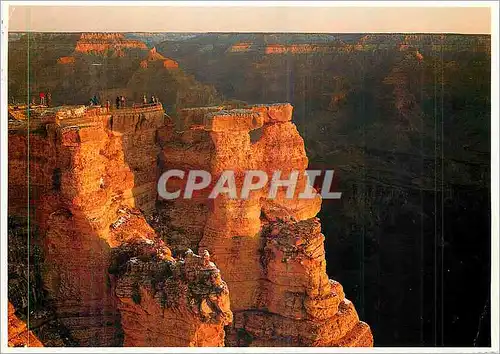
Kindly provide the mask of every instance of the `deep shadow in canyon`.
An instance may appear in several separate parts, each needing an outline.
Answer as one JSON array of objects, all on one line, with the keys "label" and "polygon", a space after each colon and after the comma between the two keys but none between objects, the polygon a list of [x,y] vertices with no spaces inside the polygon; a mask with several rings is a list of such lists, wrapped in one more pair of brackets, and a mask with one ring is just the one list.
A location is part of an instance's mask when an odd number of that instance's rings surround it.
[{"label": "deep shadow in canyon", "polygon": [[[294,106],[294,121],[304,139],[312,167],[335,168],[338,188],[343,194],[341,201],[324,201],[320,216],[325,236],[328,274],[341,282],[359,310],[360,315],[373,329],[376,346],[489,346],[490,248],[490,77],[489,36],[433,35],[408,36],[392,35],[340,36],[316,39],[320,47],[338,48],[332,53],[313,53],[292,48],[279,54],[268,54],[276,42],[284,48],[291,43],[309,42],[306,35],[221,35],[213,34],[190,39],[184,42],[165,42],[157,46],[159,50],[177,60],[183,68],[204,83],[214,85],[225,97],[253,103],[288,101]],[[250,50],[240,52],[241,43],[250,43]]]}]

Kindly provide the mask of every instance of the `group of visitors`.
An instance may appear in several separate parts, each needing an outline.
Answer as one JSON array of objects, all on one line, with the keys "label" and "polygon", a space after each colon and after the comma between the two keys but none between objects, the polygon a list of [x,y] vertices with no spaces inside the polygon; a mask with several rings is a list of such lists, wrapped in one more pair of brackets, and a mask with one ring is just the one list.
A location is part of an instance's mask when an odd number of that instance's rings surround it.
[{"label": "group of visitors", "polygon": [[126,100],[124,96],[123,95],[121,96],[117,96],[115,101],[117,110],[118,109],[121,108],[125,108],[126,106]]},{"label": "group of visitors", "polygon": [[[159,103],[158,98],[154,95],[152,95],[149,101],[149,104],[157,104]],[[146,94],[144,94],[143,99],[143,105],[147,105],[148,103],[147,97]]]},{"label": "group of visitors", "polygon": [[[121,95],[122,96],[116,96],[115,103],[116,110],[117,109],[121,109],[126,107],[126,100],[125,96]],[[150,102],[148,102],[146,94],[145,95],[144,93],[142,105],[148,105],[148,104],[152,105],[159,104],[159,102],[158,98],[154,95],[152,95],[149,101]],[[97,95],[94,95],[89,101],[89,105],[92,106],[96,106],[101,105],[100,101]],[[111,106],[110,101],[106,99],[106,103],[105,106],[109,112]],[[133,106],[135,107],[135,103]]]},{"label": "group of visitors", "polygon": [[[51,94],[50,92],[44,93],[46,92],[40,92],[39,95],[39,104],[43,106],[50,106],[51,102]],[[35,99],[33,96],[31,104],[34,105],[36,104]]]},{"label": "group of visitors", "polygon": [[89,105],[92,106],[96,106],[100,104],[97,95],[94,95],[90,100]]},{"label": "group of visitors", "polygon": [[[39,105],[49,107],[51,106],[52,97],[50,92],[39,92]],[[144,94],[143,99],[143,105],[148,105],[159,104],[158,96],[152,95],[148,102],[146,94]],[[125,96],[121,95],[116,97],[116,108],[118,109],[126,107],[126,100]],[[101,106],[100,100],[96,94],[89,100],[89,106]],[[37,104],[35,96],[32,96],[30,106],[36,106]],[[106,99],[106,107],[109,112],[111,107],[110,101]],[[13,97],[11,101],[14,101]]]}]

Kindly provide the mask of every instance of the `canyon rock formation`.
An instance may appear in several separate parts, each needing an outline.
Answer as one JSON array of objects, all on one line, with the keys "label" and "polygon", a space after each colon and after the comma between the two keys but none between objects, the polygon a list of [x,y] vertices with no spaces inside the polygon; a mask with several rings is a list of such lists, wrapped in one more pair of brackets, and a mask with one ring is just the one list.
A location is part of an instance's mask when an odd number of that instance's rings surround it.
[{"label": "canyon rock formation", "polygon": [[123,56],[123,50],[134,49],[147,50],[146,44],[138,40],[127,39],[122,33],[83,33],[78,41],[76,45],[75,52],[80,53],[88,53],[105,54],[106,52],[110,52],[117,56]]},{"label": "canyon rock formation", "polygon": [[141,61],[140,65],[142,68],[146,68],[153,62],[160,62],[162,63],[164,68],[169,69],[175,69],[179,68],[179,66],[177,62],[169,58],[164,57],[164,56],[157,52],[155,47],[153,47],[148,53],[147,57],[142,61]]},{"label": "canyon rock formation", "polygon": [[[307,182],[304,173],[308,163],[302,139],[291,121],[292,106],[287,104],[249,106],[245,109],[224,110],[224,106],[186,109],[181,112],[177,125],[180,129],[165,135],[169,138],[159,141],[163,147],[160,164],[162,170],[177,169],[185,171],[201,169],[211,171],[213,185],[225,170],[235,171],[237,190],[241,190],[244,172],[248,170],[261,170],[267,172],[270,181],[274,171],[281,170],[281,179],[287,179],[293,170],[300,171],[295,192],[292,197],[286,197],[286,188],[278,189],[275,200],[266,198],[268,188],[252,191],[247,199],[234,199],[222,194],[213,199],[207,198],[211,188],[195,193],[191,199],[166,203],[159,213],[164,215],[164,223],[172,227],[164,233],[175,233],[177,239],[185,239],[180,245],[210,250],[231,292],[231,308],[234,314],[234,322],[227,330],[226,344],[244,346],[297,346],[372,345],[372,337],[368,326],[360,321],[352,304],[345,298],[340,284],[328,279],[320,223],[315,217],[321,206],[320,196],[309,199],[299,199],[298,194],[303,191]],[[185,183],[169,178],[166,190],[184,189]]]},{"label": "canyon rock formation", "polygon": [[[68,107],[31,110],[29,121],[12,110],[9,125],[9,217],[30,218],[38,231],[34,241],[43,251],[44,266],[40,275],[46,295],[58,319],[79,346],[371,346],[373,342],[370,328],[359,319],[352,303],[345,298],[341,284],[327,278],[322,226],[316,216],[321,206],[321,198],[299,199],[298,194],[308,185],[304,172],[308,164],[303,141],[292,121],[292,105],[272,104],[233,109],[221,106],[181,110],[175,121],[166,116],[161,105],[111,110],[102,108]],[[235,171],[237,190],[241,190],[244,171],[263,170],[271,177],[275,170],[281,170],[281,179],[288,178],[293,169],[300,172],[295,193],[289,197],[285,188],[279,188],[274,199],[267,199],[268,188],[252,191],[247,199],[234,199],[222,194],[213,199],[208,198],[210,187],[194,193],[191,199],[162,200],[157,197],[157,181],[163,171],[176,168],[185,171],[200,169],[211,172],[213,185],[226,170]],[[168,179],[167,189],[184,189],[185,180]]]},{"label": "canyon rock formation", "polygon": [[[154,246],[153,242],[143,242],[142,244],[124,245],[118,249],[115,258],[116,262],[113,271],[118,273],[115,293],[120,300],[119,308],[122,316],[122,325],[125,335],[124,346],[208,346],[215,347],[224,345],[224,326],[232,322],[232,314],[230,309],[229,292],[226,284],[221,278],[219,270],[211,260],[207,251],[201,256],[196,255],[191,251],[187,251],[182,259],[176,260],[170,257],[168,248],[164,247],[163,257],[151,259],[150,252],[158,253],[162,246]],[[118,261],[124,259],[129,259],[124,264]]]}]

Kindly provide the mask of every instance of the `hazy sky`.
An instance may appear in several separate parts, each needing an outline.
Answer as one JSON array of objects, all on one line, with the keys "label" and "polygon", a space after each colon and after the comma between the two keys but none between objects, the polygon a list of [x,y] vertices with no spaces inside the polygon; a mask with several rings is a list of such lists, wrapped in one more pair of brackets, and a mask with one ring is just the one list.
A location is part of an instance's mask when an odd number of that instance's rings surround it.
[{"label": "hazy sky", "polygon": [[247,7],[211,7],[161,6],[132,6],[138,2],[123,2],[119,5],[103,6],[19,6],[14,2],[9,5],[8,31],[47,31],[60,32],[83,31],[118,31],[139,32],[144,31],[167,32],[207,32],[212,31],[235,32],[330,32],[334,33],[393,32],[418,32],[491,34],[491,16],[489,7],[323,7],[276,7]]}]

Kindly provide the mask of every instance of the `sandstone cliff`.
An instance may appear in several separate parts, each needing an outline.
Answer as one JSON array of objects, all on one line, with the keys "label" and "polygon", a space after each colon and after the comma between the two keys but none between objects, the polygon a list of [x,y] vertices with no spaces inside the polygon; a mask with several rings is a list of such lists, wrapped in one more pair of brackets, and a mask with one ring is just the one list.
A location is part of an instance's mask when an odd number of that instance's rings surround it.
[{"label": "sandstone cliff", "polygon": [[[157,148],[155,142],[156,129],[164,124],[162,106],[158,106],[109,112],[105,109],[70,109],[33,111],[28,132],[27,121],[12,122],[9,132],[9,214],[27,218],[28,212],[40,230],[40,239],[45,265],[41,275],[48,298],[62,324],[78,344],[83,346],[122,345],[122,326],[120,321],[119,302],[114,292],[114,278],[109,276],[113,249],[122,245],[141,241],[153,242],[157,237],[137,207],[141,207],[145,212],[153,206],[155,198]],[[213,324],[212,333],[223,340],[222,324]],[[124,324],[125,343],[129,343],[126,328]],[[196,342],[189,336],[186,340]],[[200,336],[196,330],[192,335]],[[181,332],[180,337],[189,335]],[[30,187],[28,202],[28,183]]]},{"label": "sandstone cliff", "polygon": [[[321,201],[319,197],[307,200],[296,198],[306,183],[304,175],[300,173],[295,194],[292,198],[286,198],[284,189],[279,189],[276,200],[264,198],[266,189],[252,192],[247,200],[231,199],[226,195],[220,195],[213,200],[208,200],[208,193],[202,190],[191,199],[167,203],[159,212],[162,223],[161,232],[172,246],[190,247],[210,250],[231,291],[231,307],[236,319],[228,329],[227,345],[282,346],[314,345],[319,346],[355,346],[372,345],[372,337],[368,326],[359,320],[352,304],[345,298],[340,284],[328,279],[323,245],[324,237],[321,233],[319,221],[314,217],[320,209]],[[166,138],[160,140],[163,147],[160,166],[163,170],[178,169],[185,171],[200,169],[210,171],[215,181],[224,170],[235,170],[237,188],[241,189],[243,171],[254,169],[266,171],[270,177],[275,170],[282,170],[281,178],[285,180],[293,168],[303,173],[308,163],[302,139],[291,121],[292,107],[288,104],[250,106],[246,109],[232,110],[215,107],[181,110],[176,130],[165,134]],[[166,189],[185,188],[183,181],[168,180]]]},{"label": "sandstone cliff", "polygon": [[[9,128],[9,216],[30,217],[37,226],[45,265],[41,277],[49,301],[61,323],[78,345],[177,346],[372,346],[370,327],[359,320],[352,303],[345,299],[341,284],[328,279],[320,222],[315,217],[321,206],[321,198],[301,199],[297,197],[307,182],[302,172],[295,193],[290,199],[281,188],[273,201],[264,197],[268,190],[253,191],[247,199],[232,199],[223,194],[210,201],[206,190],[195,193],[194,198],[164,202],[156,200],[156,182],[160,173],[167,169],[203,169],[211,172],[214,182],[224,170],[236,171],[237,187],[241,190],[242,172],[257,168],[270,174],[281,169],[283,180],[294,170],[305,171],[308,163],[302,139],[291,121],[292,107],[287,103],[228,110],[221,106],[182,110],[176,123],[164,118],[162,105],[109,111],[101,108],[72,107],[34,110],[29,121],[12,121]],[[169,180],[168,187],[183,188],[183,181]],[[202,254],[197,257],[190,248]]]}]

